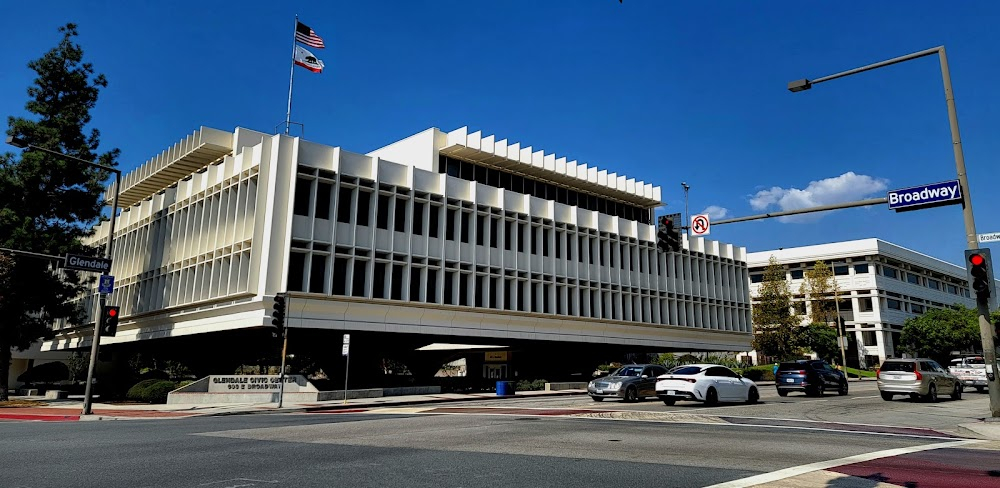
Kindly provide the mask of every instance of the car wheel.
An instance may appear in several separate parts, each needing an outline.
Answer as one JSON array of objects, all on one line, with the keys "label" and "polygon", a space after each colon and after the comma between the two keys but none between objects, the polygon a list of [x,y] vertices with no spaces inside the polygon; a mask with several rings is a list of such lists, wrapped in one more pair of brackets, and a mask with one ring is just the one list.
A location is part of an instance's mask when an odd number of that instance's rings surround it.
[{"label": "car wheel", "polygon": [[933,403],[938,401],[937,390],[936,385],[932,383],[929,387],[927,395],[924,398],[925,401]]},{"label": "car wheel", "polygon": [[788,395],[788,391],[782,390],[778,390],[778,395],[781,397],[785,397]]},{"label": "car wheel", "polygon": [[977,385],[976,389],[978,393],[983,393],[986,391],[986,387],[978,386]]},{"label": "car wheel", "polygon": [[891,393],[885,392],[881,392],[881,398],[886,401],[890,401],[892,400],[894,395]]},{"label": "car wheel", "polygon": [[909,396],[912,400],[917,400],[921,398],[921,397],[919,394],[915,393],[910,393]]},{"label": "car wheel", "polygon": [[756,404],[759,399],[759,393],[755,387],[751,387],[748,392],[748,397],[746,403],[749,404]]},{"label": "car wheel", "polygon": [[718,404],[718,396],[717,392],[714,387],[710,387],[706,393],[706,397],[705,404],[710,406],[714,406]]},{"label": "car wheel", "polygon": [[812,390],[807,391],[807,394],[814,396],[820,397],[824,396],[825,392],[825,389],[823,384],[819,384],[811,389]]},{"label": "car wheel", "polygon": [[591,396],[592,400],[596,402],[600,402],[604,400],[603,399],[602,397]]},{"label": "car wheel", "polygon": [[951,395],[951,399],[954,400],[961,400],[962,398],[963,388],[961,384],[960,383],[956,383],[954,387],[953,393]]},{"label": "car wheel", "polygon": [[626,402],[631,403],[638,401],[638,397],[637,388],[634,386],[629,386],[626,390],[623,400]]},{"label": "car wheel", "polygon": [[664,404],[668,406],[672,406],[675,405],[676,401],[676,399],[670,398],[668,399],[664,399],[662,400]]},{"label": "car wheel", "polygon": [[842,396],[848,395],[849,389],[849,388],[848,384],[846,380],[843,380],[840,385],[839,389],[838,390],[838,394]]}]

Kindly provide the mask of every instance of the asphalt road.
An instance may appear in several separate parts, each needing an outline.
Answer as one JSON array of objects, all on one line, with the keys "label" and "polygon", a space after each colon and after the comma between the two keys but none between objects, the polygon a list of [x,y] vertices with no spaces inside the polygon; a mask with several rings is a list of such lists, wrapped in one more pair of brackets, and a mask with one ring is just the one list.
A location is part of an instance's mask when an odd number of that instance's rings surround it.
[{"label": "asphalt road", "polygon": [[[706,486],[775,473],[815,475],[801,466],[825,461],[831,467],[846,465],[861,474],[877,471],[881,480],[893,480],[890,468],[876,463],[892,448],[903,470],[908,465],[928,466],[929,460],[907,461],[908,450],[917,450],[912,456],[949,451],[951,458],[971,465],[966,472],[938,470],[947,484],[936,485],[924,476],[919,486],[961,486],[974,475],[987,480],[968,486],[991,487],[983,459],[1000,459],[996,452],[955,449],[920,451],[928,446],[953,446],[955,439],[906,434],[853,433],[799,426],[733,424],[714,417],[744,408],[802,409],[807,415],[833,416],[854,401],[863,410],[865,397],[789,398],[754,406],[718,407],[708,416],[700,406],[667,407],[653,400],[632,405],[636,415],[611,415],[608,411],[622,408],[622,403],[596,403],[580,396],[488,403],[494,409],[502,404],[502,413],[469,403],[332,414],[283,414],[105,422],[0,422],[0,485],[7,487],[390,487],[569,486]],[[894,407],[902,411],[914,405],[901,400]],[[863,485],[828,484],[832,486],[875,486],[865,479]],[[915,474],[898,474],[915,482]],[[734,486],[749,486],[750,481],[736,482]]]}]

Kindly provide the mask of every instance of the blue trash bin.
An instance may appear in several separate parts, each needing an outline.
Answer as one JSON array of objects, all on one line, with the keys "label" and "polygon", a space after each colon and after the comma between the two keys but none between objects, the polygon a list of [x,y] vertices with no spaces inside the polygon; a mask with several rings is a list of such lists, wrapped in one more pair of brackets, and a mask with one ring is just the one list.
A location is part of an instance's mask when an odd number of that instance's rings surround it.
[{"label": "blue trash bin", "polygon": [[496,381],[496,390],[497,396],[510,396],[515,395],[515,383],[510,381]]}]

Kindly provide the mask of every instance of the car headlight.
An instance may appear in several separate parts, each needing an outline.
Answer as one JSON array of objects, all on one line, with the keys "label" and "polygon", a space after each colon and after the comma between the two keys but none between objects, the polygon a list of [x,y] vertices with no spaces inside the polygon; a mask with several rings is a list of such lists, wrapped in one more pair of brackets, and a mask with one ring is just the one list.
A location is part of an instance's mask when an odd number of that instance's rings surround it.
[{"label": "car headlight", "polygon": [[594,381],[590,381],[588,384],[588,388],[589,387],[593,388],[595,386],[595,382]]},{"label": "car headlight", "polygon": [[622,382],[618,381],[620,382],[615,382],[609,383],[608,388],[614,390],[621,388]]}]

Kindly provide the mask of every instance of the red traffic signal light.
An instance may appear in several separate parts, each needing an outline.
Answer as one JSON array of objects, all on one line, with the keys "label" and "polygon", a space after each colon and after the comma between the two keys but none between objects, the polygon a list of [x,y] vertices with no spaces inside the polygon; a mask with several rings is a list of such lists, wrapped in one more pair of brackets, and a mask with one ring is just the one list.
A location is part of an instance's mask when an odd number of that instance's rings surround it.
[{"label": "red traffic signal light", "polygon": [[985,264],[985,258],[980,254],[970,254],[969,259],[970,263],[974,266],[981,266]]},{"label": "red traffic signal light", "polygon": [[971,249],[966,251],[966,255],[968,263],[968,272],[970,276],[970,286],[975,293],[977,301],[981,304],[991,305],[991,300],[995,295],[994,277],[991,269],[990,249]]},{"label": "red traffic signal light", "polygon": [[103,306],[99,324],[100,328],[100,336],[115,336],[119,320],[119,306]]}]

